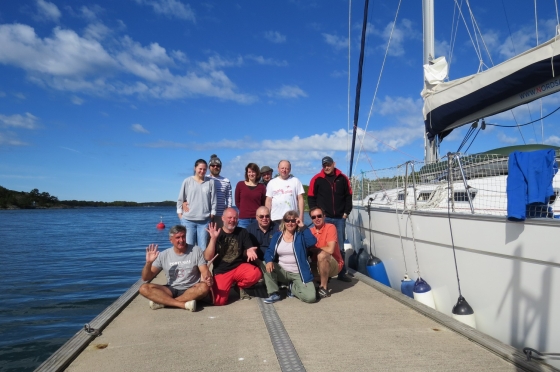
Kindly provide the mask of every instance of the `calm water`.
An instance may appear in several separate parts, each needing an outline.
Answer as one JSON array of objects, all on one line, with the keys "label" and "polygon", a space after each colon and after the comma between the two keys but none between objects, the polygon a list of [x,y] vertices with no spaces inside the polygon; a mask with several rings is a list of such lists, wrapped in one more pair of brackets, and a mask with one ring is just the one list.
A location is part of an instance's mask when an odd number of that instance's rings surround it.
[{"label": "calm water", "polygon": [[[150,242],[160,244],[160,249],[171,246],[167,238],[168,228],[178,222],[174,207],[141,208],[92,208],[57,210],[32,210],[0,211],[0,235],[1,239],[0,260],[3,264],[1,277],[0,310],[0,371],[32,371],[65,342],[102,311],[139,279],[141,270],[145,260],[145,248]],[[167,228],[160,232],[154,227],[160,220],[162,215]]]}]

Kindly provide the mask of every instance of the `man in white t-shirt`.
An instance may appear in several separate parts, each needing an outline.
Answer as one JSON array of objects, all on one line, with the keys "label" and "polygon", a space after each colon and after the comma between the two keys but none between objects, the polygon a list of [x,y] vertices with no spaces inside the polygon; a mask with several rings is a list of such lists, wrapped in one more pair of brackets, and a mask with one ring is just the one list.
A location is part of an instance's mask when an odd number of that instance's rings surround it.
[{"label": "man in white t-shirt", "polygon": [[290,175],[291,169],[291,165],[289,161],[285,160],[281,160],[278,165],[278,170],[279,176],[271,180],[267,185],[266,200],[265,205],[271,212],[271,219],[279,223],[287,211],[294,210],[298,211],[300,220],[303,221],[304,215],[304,191],[302,183],[295,177]]},{"label": "man in white t-shirt", "polygon": [[139,291],[143,296],[150,300],[150,308],[156,310],[166,306],[182,308],[191,311],[196,311],[196,300],[202,300],[210,296],[213,279],[207,267],[207,263],[203,256],[202,250],[197,246],[186,244],[186,228],[180,224],[171,228],[169,232],[169,239],[174,246],[159,253],[157,244],[150,244],[146,249],[146,263],[142,271],[142,280],[150,281],[163,269],[168,280],[166,285],[160,285],[152,283],[145,283],[140,286]]}]

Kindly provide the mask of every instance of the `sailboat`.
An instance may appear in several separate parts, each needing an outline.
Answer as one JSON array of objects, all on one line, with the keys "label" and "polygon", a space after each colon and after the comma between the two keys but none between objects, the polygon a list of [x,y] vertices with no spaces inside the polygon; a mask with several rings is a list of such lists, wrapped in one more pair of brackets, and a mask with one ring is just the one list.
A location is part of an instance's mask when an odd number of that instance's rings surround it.
[{"label": "sailboat", "polygon": [[[477,329],[505,343],[520,349],[528,347],[545,353],[560,353],[560,200],[560,172],[551,180],[554,193],[547,202],[527,211],[527,220],[514,222],[507,218],[508,197],[507,192],[509,154],[519,151],[554,150],[556,161],[560,161],[560,148],[542,145],[532,145],[503,148],[469,156],[459,153],[438,154],[438,143],[454,129],[469,124],[474,128],[485,125],[485,118],[560,91],[560,35],[502,63],[479,73],[451,81],[444,81],[448,73],[444,58],[434,58],[433,0],[423,0],[424,44],[424,88],[422,92],[425,135],[424,163],[409,161],[391,168],[371,170],[361,177],[353,177],[354,208],[347,221],[346,236],[355,249],[363,247],[382,260],[393,288],[399,290],[404,275],[426,280],[432,288],[436,310],[451,316],[458,297],[464,296],[474,311]],[[551,364],[560,368],[560,361],[551,360]]]}]

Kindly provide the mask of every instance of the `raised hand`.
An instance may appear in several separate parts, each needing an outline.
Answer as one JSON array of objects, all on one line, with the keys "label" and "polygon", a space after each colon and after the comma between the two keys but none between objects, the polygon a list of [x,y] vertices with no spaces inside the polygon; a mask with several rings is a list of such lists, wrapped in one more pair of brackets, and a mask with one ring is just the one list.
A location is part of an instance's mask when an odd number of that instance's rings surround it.
[{"label": "raised hand", "polygon": [[216,224],[217,223],[214,223],[210,222],[207,229],[206,230],[209,234],[210,235],[210,239],[217,239],[218,236],[220,231]]},{"label": "raised hand", "polygon": [[253,247],[246,250],[247,258],[247,262],[253,261],[258,258],[256,252],[257,247]]},{"label": "raised hand", "polygon": [[298,218],[297,217],[296,222],[299,227],[301,227],[305,226],[303,222],[303,218]]},{"label": "raised hand", "polygon": [[157,244],[150,244],[146,249],[146,262],[153,263],[159,255],[158,246]]}]

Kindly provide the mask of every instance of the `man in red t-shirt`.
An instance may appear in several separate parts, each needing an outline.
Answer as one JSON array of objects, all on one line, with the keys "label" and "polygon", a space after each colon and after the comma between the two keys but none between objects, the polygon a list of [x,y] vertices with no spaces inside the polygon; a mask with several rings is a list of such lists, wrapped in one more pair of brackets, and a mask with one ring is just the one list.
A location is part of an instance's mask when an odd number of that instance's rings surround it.
[{"label": "man in red t-shirt", "polygon": [[325,212],[319,207],[313,207],[309,213],[314,226],[310,229],[317,240],[315,248],[310,249],[313,253],[312,258],[312,269],[316,269],[320,278],[320,285],[318,291],[320,298],[330,297],[330,293],[328,289],[328,278],[338,275],[345,264],[341,256],[337,239],[337,231],[334,224],[325,223]]}]

